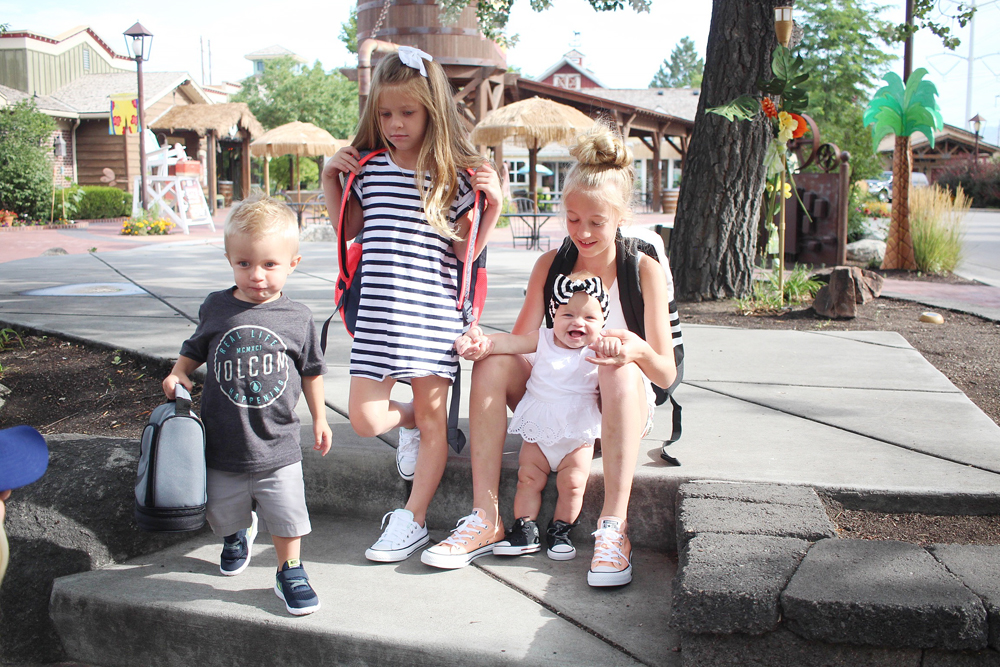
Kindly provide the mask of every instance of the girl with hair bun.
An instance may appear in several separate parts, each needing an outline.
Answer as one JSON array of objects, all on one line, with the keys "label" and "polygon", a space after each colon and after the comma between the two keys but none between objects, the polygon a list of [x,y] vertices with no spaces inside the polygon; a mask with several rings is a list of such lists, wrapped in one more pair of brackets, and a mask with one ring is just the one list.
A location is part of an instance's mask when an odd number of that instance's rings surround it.
[{"label": "girl with hair bun", "polygon": [[[545,304],[552,289],[550,271],[558,256],[573,263],[565,272],[586,271],[600,278],[610,297],[609,315],[602,336],[620,339],[616,354],[593,359],[598,368],[598,383],[602,409],[601,436],[605,492],[588,579],[591,586],[617,586],[631,582],[632,570],[627,511],[640,441],[651,429],[655,397],[650,383],[669,388],[677,375],[670,327],[667,280],[662,266],[622,236],[618,229],[630,222],[635,176],[631,151],[616,130],[599,123],[579,138],[571,153],[577,162],[568,176],[563,190],[563,207],[568,235],[562,249],[547,252],[538,259],[529,278],[525,299],[512,332],[521,335],[539,328],[546,316]],[[485,348],[470,347],[462,357],[475,361],[472,377],[470,409],[474,509],[444,542],[424,551],[421,561],[442,568],[461,567],[492,550],[505,536],[497,505],[503,448],[507,427],[507,406],[514,408],[524,395],[534,359],[520,355],[489,355]],[[642,301],[640,335],[628,329],[619,287],[620,265],[636,266]],[[468,335],[481,336],[483,332],[474,326]]]}]

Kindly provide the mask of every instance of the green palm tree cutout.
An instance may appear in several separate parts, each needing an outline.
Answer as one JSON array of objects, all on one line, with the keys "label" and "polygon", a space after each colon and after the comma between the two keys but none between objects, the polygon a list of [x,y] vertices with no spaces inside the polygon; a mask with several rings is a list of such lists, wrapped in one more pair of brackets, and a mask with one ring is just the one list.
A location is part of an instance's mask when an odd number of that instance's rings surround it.
[{"label": "green palm tree cutout", "polygon": [[889,84],[878,90],[864,113],[863,120],[865,126],[873,124],[873,147],[876,151],[879,143],[887,134],[908,137],[918,132],[925,134],[932,149],[935,142],[933,131],[943,129],[943,118],[936,100],[937,90],[933,83],[923,78],[927,73],[927,69],[921,68],[913,72],[904,86],[901,77],[894,72],[889,72],[883,79]]},{"label": "green palm tree cutout", "polygon": [[887,85],[878,90],[863,115],[864,126],[872,125],[873,149],[877,151],[880,140],[891,133],[896,136],[893,154],[893,200],[890,226],[882,269],[917,270],[909,224],[909,192],[912,168],[911,136],[918,131],[926,136],[932,149],[935,143],[934,132],[943,128],[943,120],[937,100],[937,90],[933,83],[924,79],[928,70],[921,68],[913,72],[904,84],[900,76],[891,71],[884,76]]}]

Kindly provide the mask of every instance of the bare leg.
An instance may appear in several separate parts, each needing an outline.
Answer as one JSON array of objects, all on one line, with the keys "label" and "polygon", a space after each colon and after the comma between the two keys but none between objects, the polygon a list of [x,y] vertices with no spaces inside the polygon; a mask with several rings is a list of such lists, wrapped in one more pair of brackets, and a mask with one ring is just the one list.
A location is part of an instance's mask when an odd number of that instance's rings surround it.
[{"label": "bare leg", "polygon": [[420,444],[411,492],[405,508],[413,513],[414,521],[421,526],[425,525],[426,512],[443,476],[448,457],[447,430],[447,396],[451,381],[437,375],[411,379],[414,398],[413,408],[416,427],[420,430]]},{"label": "bare leg", "polygon": [[519,454],[519,465],[517,491],[514,500],[514,518],[526,518],[533,521],[537,520],[542,500],[542,493],[547,482],[550,471],[548,461],[536,443],[524,441]]},{"label": "bare leg", "polygon": [[583,446],[566,455],[560,463],[557,470],[557,482],[558,496],[552,520],[559,520],[568,523],[573,523],[580,515],[594,451],[593,446]]},{"label": "bare leg", "polygon": [[279,570],[286,561],[294,559],[300,559],[300,555],[301,537],[294,537],[290,538],[277,536],[272,535],[272,538],[278,563]]},{"label": "bare leg", "polygon": [[486,519],[494,525],[498,523],[498,494],[504,443],[506,439],[507,419],[507,407],[517,405],[524,393],[526,384],[531,371],[531,365],[520,355],[493,355],[475,363],[473,370],[470,403],[471,462],[473,477],[473,497],[474,507],[483,509]]},{"label": "bare leg", "polygon": [[602,406],[602,457],[604,469],[605,496],[601,516],[614,516],[622,519],[626,518],[634,473],[642,430],[647,418],[648,408],[640,370],[632,363],[621,366],[600,366],[599,371],[599,383]]},{"label": "bare leg", "polygon": [[413,404],[400,402],[389,398],[395,380],[388,378],[382,381],[378,381],[367,378],[352,376],[349,399],[349,415],[352,426],[357,434],[363,437],[376,437],[398,426],[413,428],[415,423]]}]

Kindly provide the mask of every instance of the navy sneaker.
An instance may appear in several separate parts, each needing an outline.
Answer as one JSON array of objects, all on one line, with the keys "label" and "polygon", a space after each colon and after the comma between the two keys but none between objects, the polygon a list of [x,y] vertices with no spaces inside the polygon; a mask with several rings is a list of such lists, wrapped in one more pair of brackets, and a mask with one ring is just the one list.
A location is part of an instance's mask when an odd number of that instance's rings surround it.
[{"label": "navy sneaker", "polygon": [[286,609],[290,614],[298,616],[312,613],[320,609],[320,602],[310,583],[299,559],[290,559],[284,563],[276,575],[274,590],[277,596],[285,602]]},{"label": "navy sneaker", "polygon": [[220,560],[220,572],[226,576],[236,576],[245,570],[251,559],[253,542],[257,534],[257,525],[258,521],[256,513],[252,512],[252,522],[251,527],[224,538],[224,544]]},{"label": "navy sneaker", "polygon": [[569,532],[579,524],[579,518],[576,522],[570,523],[559,520],[555,520],[551,521],[546,531],[547,549],[547,554],[550,559],[562,561],[574,559],[576,555],[576,550],[570,539]]},{"label": "navy sneaker", "polygon": [[526,518],[517,518],[511,528],[507,531],[503,540],[493,544],[493,554],[515,556],[537,552],[540,548],[539,533],[536,522]]}]

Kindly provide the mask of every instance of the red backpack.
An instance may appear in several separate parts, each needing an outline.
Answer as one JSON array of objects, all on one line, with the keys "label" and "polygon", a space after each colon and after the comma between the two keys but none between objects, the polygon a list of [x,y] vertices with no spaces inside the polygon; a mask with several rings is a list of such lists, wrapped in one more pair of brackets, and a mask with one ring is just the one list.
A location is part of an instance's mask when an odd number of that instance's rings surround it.
[{"label": "red backpack", "polygon": [[[336,313],[339,313],[349,334],[354,336],[361,290],[361,280],[355,281],[362,254],[362,243],[355,241],[349,242],[344,232],[347,207],[355,174],[348,172],[345,182],[338,215],[337,232],[339,273],[335,289]],[[481,217],[486,205],[485,199],[480,192],[476,192],[473,209],[472,224],[469,232],[466,258],[458,260],[458,267],[462,277],[456,308],[462,312],[464,324],[469,325],[479,322],[487,294],[486,249],[476,258],[472,260]],[[456,374],[452,390],[452,397],[448,412],[448,442],[459,453],[467,439],[457,425],[459,408],[461,370]],[[332,314],[322,327],[321,348],[326,351],[328,329],[333,318]],[[363,154],[358,165],[362,166],[373,157],[388,150],[384,148]],[[469,169],[470,176],[474,171]]]}]

